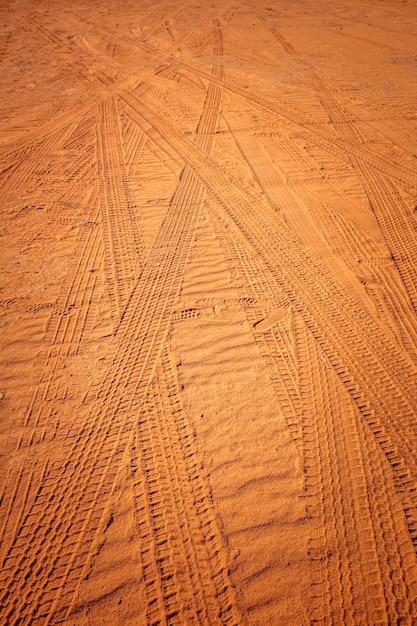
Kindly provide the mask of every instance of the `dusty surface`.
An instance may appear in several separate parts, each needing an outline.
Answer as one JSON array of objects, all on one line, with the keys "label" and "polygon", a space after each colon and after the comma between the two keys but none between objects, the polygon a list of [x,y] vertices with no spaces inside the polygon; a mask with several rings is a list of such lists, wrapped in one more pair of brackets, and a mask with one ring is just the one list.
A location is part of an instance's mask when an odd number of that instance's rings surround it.
[{"label": "dusty surface", "polygon": [[141,625],[162,624],[411,625],[417,623],[417,318],[417,144],[416,5],[396,0],[354,2],[163,2],[92,0],[62,1],[14,0],[1,2],[0,258],[0,442],[1,624]]}]

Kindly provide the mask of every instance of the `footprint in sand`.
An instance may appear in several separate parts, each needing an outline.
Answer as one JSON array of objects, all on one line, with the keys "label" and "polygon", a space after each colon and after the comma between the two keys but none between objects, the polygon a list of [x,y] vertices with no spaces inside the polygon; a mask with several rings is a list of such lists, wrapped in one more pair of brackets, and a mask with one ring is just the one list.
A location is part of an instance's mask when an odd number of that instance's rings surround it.
[{"label": "footprint in sand", "polygon": [[267,317],[260,321],[255,324],[254,327],[257,331],[263,332],[268,330],[278,322],[285,318],[286,314],[287,316],[288,309],[284,307],[279,307],[272,310]]}]

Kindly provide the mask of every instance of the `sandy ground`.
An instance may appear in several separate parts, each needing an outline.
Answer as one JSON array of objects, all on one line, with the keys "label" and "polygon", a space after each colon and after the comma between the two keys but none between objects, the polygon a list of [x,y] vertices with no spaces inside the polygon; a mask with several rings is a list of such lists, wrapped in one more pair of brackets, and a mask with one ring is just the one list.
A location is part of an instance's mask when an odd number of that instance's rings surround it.
[{"label": "sandy ground", "polygon": [[0,230],[0,538],[0,624],[133,625],[417,625],[417,220],[417,83],[416,2],[403,1],[259,1],[5,0],[1,3]]}]

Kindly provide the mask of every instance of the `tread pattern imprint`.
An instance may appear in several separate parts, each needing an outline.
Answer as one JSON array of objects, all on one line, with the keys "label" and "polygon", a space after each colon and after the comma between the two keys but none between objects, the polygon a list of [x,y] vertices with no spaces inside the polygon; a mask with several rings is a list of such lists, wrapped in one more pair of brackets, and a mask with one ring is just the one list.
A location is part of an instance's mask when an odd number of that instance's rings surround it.
[{"label": "tread pattern imprint", "polygon": [[50,3],[25,0],[1,6],[0,64],[4,75],[0,147],[1,224],[0,353],[0,625],[136,625],[416,625],[417,619],[417,198],[415,105],[413,3],[382,2],[361,10],[354,4],[274,3],[267,7],[242,3],[138,2]]}]

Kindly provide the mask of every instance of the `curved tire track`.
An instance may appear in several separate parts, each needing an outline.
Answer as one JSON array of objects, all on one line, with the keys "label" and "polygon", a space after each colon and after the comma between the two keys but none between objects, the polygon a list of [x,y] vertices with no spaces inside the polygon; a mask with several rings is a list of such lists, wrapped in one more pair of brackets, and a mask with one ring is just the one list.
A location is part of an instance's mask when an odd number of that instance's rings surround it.
[{"label": "curved tire track", "polygon": [[167,144],[169,150],[176,150],[202,180],[211,194],[218,199],[228,217],[232,219],[245,236],[249,244],[259,255],[321,346],[327,359],[335,369],[359,408],[363,418],[371,429],[391,464],[398,483],[413,540],[417,542],[417,514],[415,489],[417,485],[417,466],[414,453],[415,445],[416,398],[415,369],[408,357],[385,333],[368,313],[360,308],[317,260],[305,251],[301,243],[278,216],[265,207],[263,211],[255,210],[247,195],[209,159],[146,106],[129,93],[124,92],[120,94],[131,107],[133,114],[143,129],[154,141]]},{"label": "curved tire track", "polygon": [[[156,241],[122,317],[116,338],[116,347],[109,358],[108,373],[97,389],[96,399],[85,406],[76,417],[72,428],[64,440],[61,453],[45,474],[34,502],[23,515],[14,540],[3,560],[1,603],[2,613],[10,624],[28,624],[39,619],[47,623],[55,617],[68,615],[73,605],[75,594],[88,560],[92,558],[92,541],[104,519],[107,502],[116,483],[118,470],[128,447],[134,442],[130,423],[146,402],[147,393],[170,325],[170,318],[180,286],[204,195],[204,186],[191,169],[186,167]],[[216,611],[220,623],[235,623],[235,611],[230,600],[230,589],[223,566],[210,574],[215,578],[215,599],[222,604]],[[202,128],[207,129],[207,135],[199,141],[209,150],[213,135],[210,130],[217,122],[220,100],[217,88],[209,91],[203,114],[207,116],[207,121],[202,120]],[[158,620],[171,618],[165,602],[158,614]],[[22,540],[33,547],[30,554],[21,553]],[[33,586],[34,580],[38,580],[37,592]],[[217,558],[216,548],[210,558]],[[149,477],[148,491],[153,480]],[[152,454],[152,444],[147,453]],[[205,610],[211,613],[209,605]]]}]

